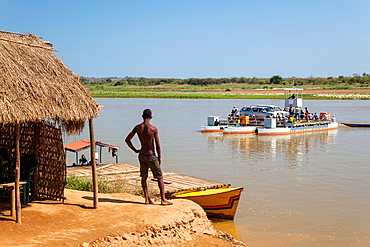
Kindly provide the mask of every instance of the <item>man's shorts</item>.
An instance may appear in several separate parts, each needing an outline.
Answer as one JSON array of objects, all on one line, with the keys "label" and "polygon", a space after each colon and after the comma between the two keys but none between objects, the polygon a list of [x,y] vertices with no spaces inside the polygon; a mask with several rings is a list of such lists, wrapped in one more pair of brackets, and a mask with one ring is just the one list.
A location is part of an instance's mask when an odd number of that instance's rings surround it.
[{"label": "man's shorts", "polygon": [[147,154],[139,153],[140,169],[140,176],[143,177],[148,177],[148,172],[149,168],[150,168],[153,174],[154,178],[160,179],[164,177],[163,176],[162,171],[157,158],[154,154]]}]

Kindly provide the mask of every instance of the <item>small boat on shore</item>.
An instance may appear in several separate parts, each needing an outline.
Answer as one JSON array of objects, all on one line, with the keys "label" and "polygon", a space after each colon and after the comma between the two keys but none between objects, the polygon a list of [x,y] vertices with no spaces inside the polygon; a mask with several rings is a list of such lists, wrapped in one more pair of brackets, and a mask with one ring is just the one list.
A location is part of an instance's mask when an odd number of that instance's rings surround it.
[{"label": "small boat on shore", "polygon": [[233,220],[234,219],[237,208],[243,187],[239,187],[235,188],[229,188],[209,189],[201,191],[185,191],[172,194],[171,198],[188,199],[194,201],[202,207],[209,217],[221,218]]},{"label": "small boat on shore", "polygon": [[351,127],[363,127],[370,128],[370,123],[341,123],[344,125]]}]

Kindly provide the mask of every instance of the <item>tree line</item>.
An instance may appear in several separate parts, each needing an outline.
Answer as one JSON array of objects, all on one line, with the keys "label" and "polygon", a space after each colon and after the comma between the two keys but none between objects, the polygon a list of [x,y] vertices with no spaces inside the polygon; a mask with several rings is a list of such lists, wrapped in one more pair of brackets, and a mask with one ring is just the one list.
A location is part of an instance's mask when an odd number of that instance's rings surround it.
[{"label": "tree line", "polygon": [[117,86],[127,85],[146,86],[152,86],[165,84],[188,85],[205,86],[209,85],[230,84],[240,84],[263,85],[292,85],[294,79],[294,85],[298,86],[309,85],[317,85],[321,86],[328,85],[359,85],[370,86],[370,75],[365,73],[361,74],[353,74],[353,76],[348,76],[328,77],[324,78],[320,77],[315,77],[301,78],[295,77],[283,78],[279,75],[275,75],[270,78],[255,78],[257,77],[250,78],[242,77],[220,78],[190,78],[186,79],[170,78],[152,78],[136,77],[114,78],[116,77],[108,78],[100,78],[97,80],[93,78],[81,77],[80,79],[82,84],[103,85],[108,83]]}]

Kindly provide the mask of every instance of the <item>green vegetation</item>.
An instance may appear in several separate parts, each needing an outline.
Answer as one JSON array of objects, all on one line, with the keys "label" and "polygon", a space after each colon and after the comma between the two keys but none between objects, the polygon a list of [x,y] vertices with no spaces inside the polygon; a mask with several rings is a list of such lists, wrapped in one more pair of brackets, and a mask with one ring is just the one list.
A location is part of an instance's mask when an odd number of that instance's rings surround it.
[{"label": "green vegetation", "polygon": [[278,75],[275,75],[270,78],[255,78],[257,77],[249,78],[242,77],[220,78],[190,78],[186,79],[168,78],[143,78],[145,77],[133,78],[129,77],[123,78],[111,78],[101,79],[87,78],[81,77],[81,83],[88,87],[97,85],[118,86],[145,86],[168,85],[184,85],[201,86],[237,84],[250,85],[279,85],[290,86],[295,80],[295,85],[302,86],[311,86],[316,85],[320,86],[329,85],[353,85],[358,87],[361,85],[370,85],[370,75],[363,72],[362,76],[355,74],[351,77],[347,77],[341,76],[337,77],[329,77],[325,78],[319,77],[315,78],[311,76],[307,78],[290,77],[285,79]]},{"label": "green vegetation", "polygon": [[[317,78],[312,77],[306,78],[290,77],[292,78],[283,78],[279,75],[275,75],[270,78],[247,78],[243,77],[219,78],[190,78],[186,79],[164,78],[143,78],[145,77],[133,78],[129,77],[123,78],[81,78],[81,82],[93,97],[114,97],[137,98],[197,98],[210,99],[233,98],[240,98],[244,99],[253,98],[283,98],[283,95],[268,95],[262,91],[287,88],[292,86],[294,80],[294,86],[305,89],[329,89],[333,90],[366,89],[370,88],[370,75],[363,72],[362,76],[355,74],[351,77],[347,77],[341,76],[337,77]],[[303,98],[318,99],[317,95],[305,95]],[[250,95],[250,93],[243,93],[243,90],[259,90]],[[320,99],[332,99],[332,97],[320,96]]]},{"label": "green vegetation", "polygon": [[[99,175],[98,178],[98,187],[99,193],[129,193],[134,195],[143,196],[143,192],[139,181],[137,181],[135,185],[130,184],[124,179],[118,176],[112,177],[103,176]],[[70,189],[84,191],[93,191],[92,177],[82,177],[72,173],[66,177],[67,184],[65,188]],[[153,188],[148,183],[148,191],[150,198],[154,198],[158,197],[154,192]]]},{"label": "green vegetation", "polygon": [[278,75],[276,75],[270,78],[270,84],[282,84],[283,80],[284,81],[282,77]]},{"label": "green vegetation", "polygon": [[93,97],[108,98],[177,98],[182,99],[180,98],[195,99],[259,99],[257,98],[266,99],[282,99],[285,97],[282,95],[241,95],[237,94],[233,95],[209,94],[200,94],[202,93],[194,94],[177,94],[173,93],[173,94],[169,93],[163,94],[139,92],[139,93],[114,92],[106,92],[100,91],[102,92],[92,92],[89,94]]}]

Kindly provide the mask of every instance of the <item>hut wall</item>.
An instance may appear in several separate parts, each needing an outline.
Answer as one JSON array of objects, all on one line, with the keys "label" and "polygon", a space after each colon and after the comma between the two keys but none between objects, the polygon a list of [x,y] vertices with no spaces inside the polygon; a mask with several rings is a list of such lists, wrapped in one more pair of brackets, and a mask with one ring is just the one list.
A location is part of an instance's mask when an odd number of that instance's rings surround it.
[{"label": "hut wall", "polygon": [[63,140],[62,133],[61,129],[56,128],[50,125],[45,124],[40,126],[39,159],[38,157],[39,164],[37,172],[38,172],[37,179],[37,183],[38,187],[34,189],[36,189],[39,199],[64,200],[64,188],[66,184],[66,165],[65,154],[63,146]]},{"label": "hut wall", "polygon": [[[20,149],[21,155],[27,155],[35,157],[38,161],[38,165],[33,172],[33,179],[34,183],[33,187],[34,195],[34,199],[41,199],[64,200],[64,188],[66,184],[66,166],[65,155],[63,147],[62,129],[56,127],[49,123],[35,123],[29,122],[27,123],[21,124],[20,139]],[[0,130],[0,149],[7,150],[10,155],[9,161],[14,158],[14,152],[15,144],[14,135],[15,127],[11,125],[5,125]],[[14,176],[14,172],[12,169],[8,169],[7,176]]]}]

